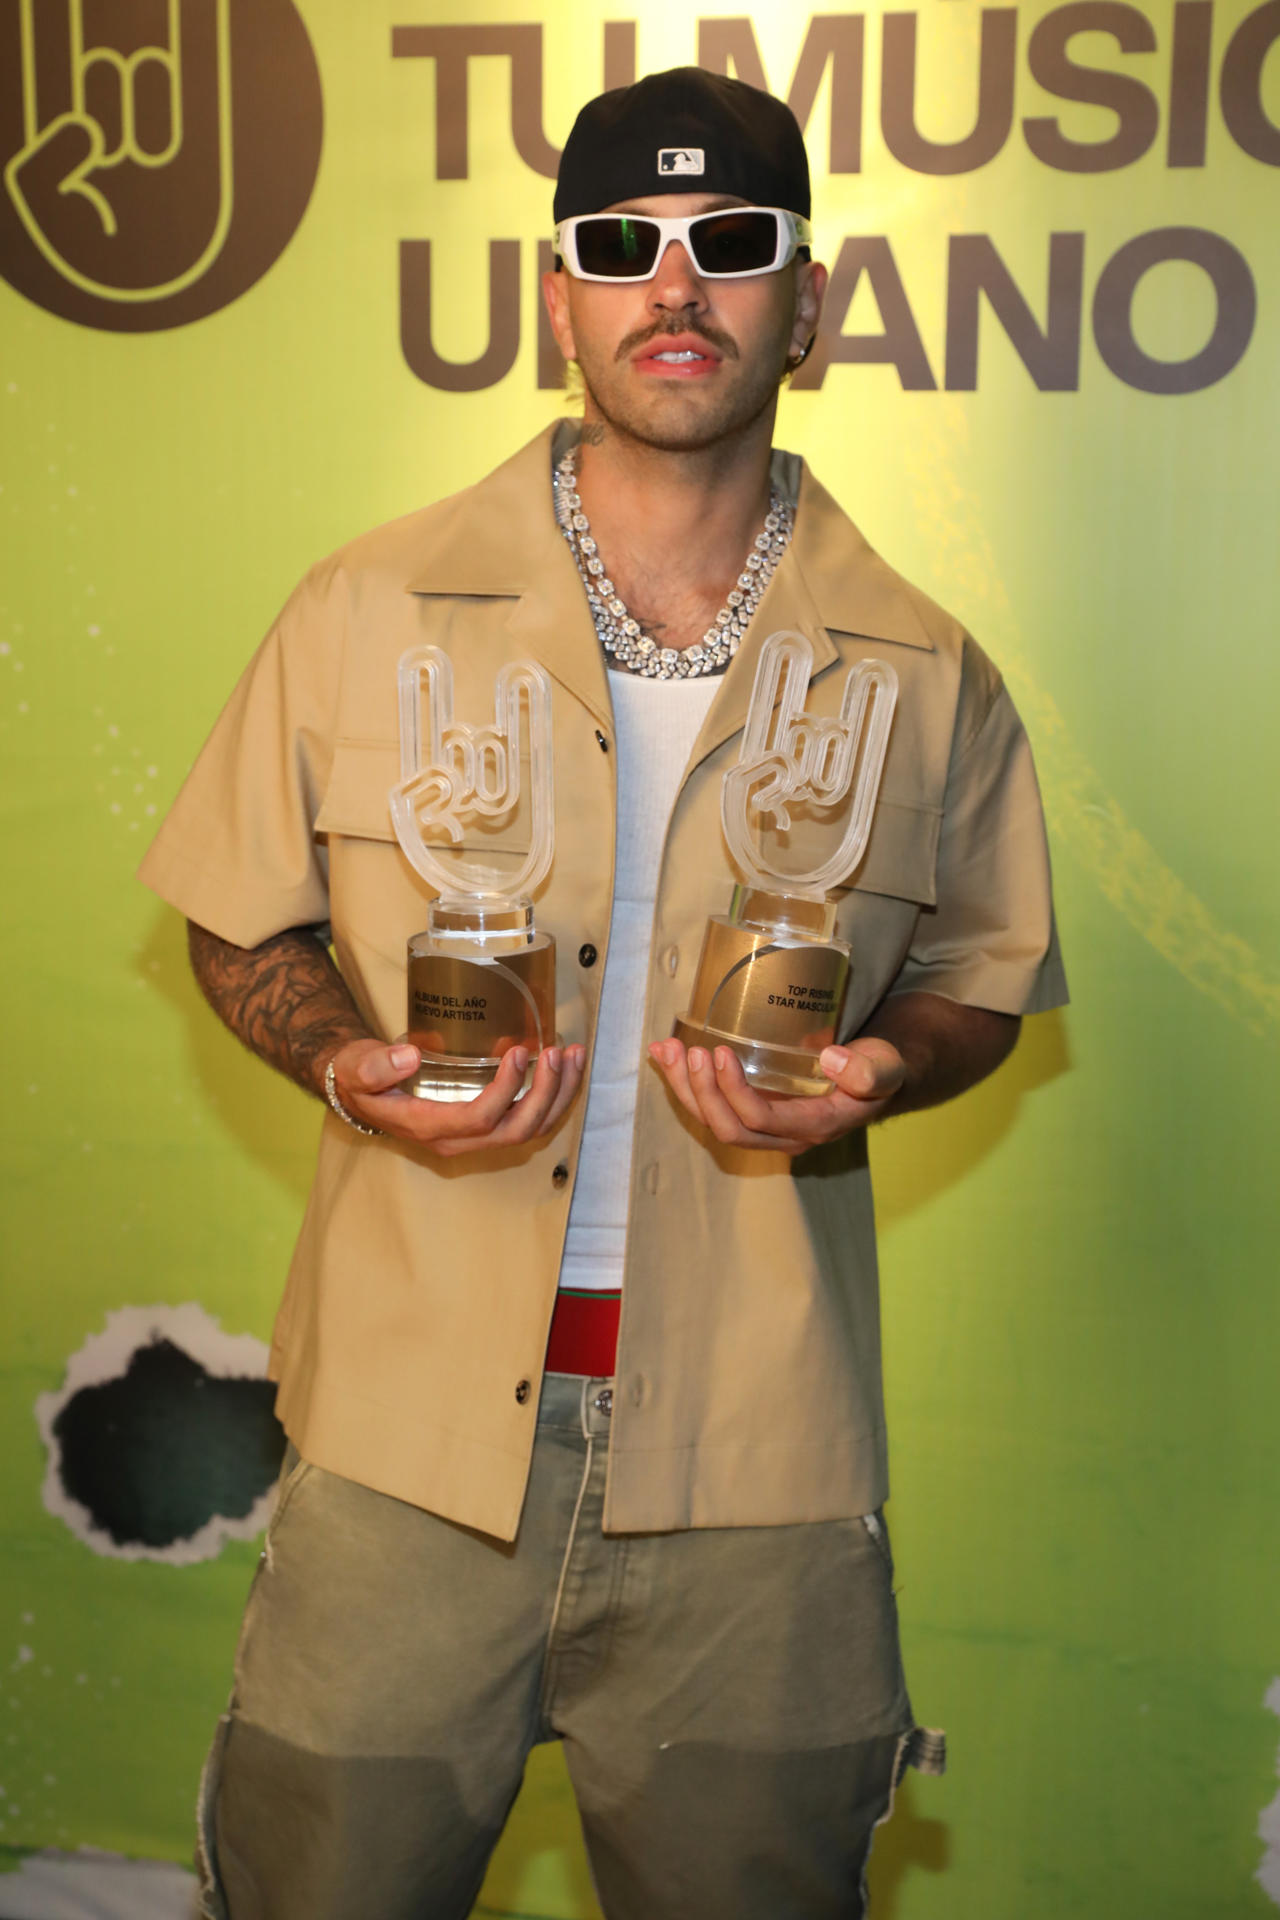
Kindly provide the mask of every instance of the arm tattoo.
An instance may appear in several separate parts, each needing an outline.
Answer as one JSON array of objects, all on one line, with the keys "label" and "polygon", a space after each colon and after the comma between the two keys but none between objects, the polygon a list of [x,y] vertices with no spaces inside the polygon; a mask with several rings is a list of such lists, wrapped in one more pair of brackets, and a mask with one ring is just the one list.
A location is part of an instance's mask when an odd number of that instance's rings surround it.
[{"label": "arm tattoo", "polygon": [[336,1050],[354,1039],[369,1037],[369,1030],[328,952],[315,932],[307,928],[289,929],[253,948],[239,947],[189,921],[189,952],[195,978],[212,1009],[249,1049],[312,1094],[320,1095],[321,1070]]}]

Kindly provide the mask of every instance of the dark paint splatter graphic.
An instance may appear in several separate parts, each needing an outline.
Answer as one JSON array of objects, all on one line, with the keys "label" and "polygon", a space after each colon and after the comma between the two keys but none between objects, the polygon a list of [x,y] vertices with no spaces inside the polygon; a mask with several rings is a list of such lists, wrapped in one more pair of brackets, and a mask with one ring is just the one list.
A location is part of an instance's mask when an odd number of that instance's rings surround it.
[{"label": "dark paint splatter graphic", "polygon": [[133,1353],[122,1376],[78,1389],[59,1412],[51,1428],[59,1446],[58,1476],[68,1497],[81,1505],[117,1546],[162,1549],[189,1538],[215,1518],[243,1521],[277,1476],[286,1440],[274,1412],[275,1384],[262,1379],[215,1376],[171,1340],[157,1336]]}]

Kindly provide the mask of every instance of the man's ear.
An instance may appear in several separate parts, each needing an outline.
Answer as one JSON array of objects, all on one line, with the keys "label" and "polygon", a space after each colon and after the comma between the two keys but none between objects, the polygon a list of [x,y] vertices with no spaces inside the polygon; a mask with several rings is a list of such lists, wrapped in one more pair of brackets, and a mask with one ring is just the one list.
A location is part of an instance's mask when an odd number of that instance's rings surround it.
[{"label": "man's ear", "polygon": [[810,349],[816,334],[829,280],[828,268],[822,263],[817,261],[799,262],[796,279],[795,319],[789,347],[788,366],[798,366]]},{"label": "man's ear", "polygon": [[541,289],[554,337],[566,361],[576,360],[577,356],[569,310],[568,274],[561,268],[544,273],[541,280]]}]

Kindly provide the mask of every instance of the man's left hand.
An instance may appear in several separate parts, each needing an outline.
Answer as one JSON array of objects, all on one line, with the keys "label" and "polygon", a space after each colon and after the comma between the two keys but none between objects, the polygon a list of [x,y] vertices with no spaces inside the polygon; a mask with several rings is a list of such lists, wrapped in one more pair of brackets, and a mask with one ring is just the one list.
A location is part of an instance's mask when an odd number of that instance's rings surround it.
[{"label": "man's left hand", "polygon": [[777,1096],[760,1092],[749,1084],[739,1059],[727,1048],[688,1050],[675,1038],[653,1043],[648,1050],[679,1103],[723,1144],[795,1155],[863,1127],[880,1117],[904,1084],[908,1068],[897,1048],[886,1039],[865,1035],[842,1046],[825,1048],[817,1063],[832,1083],[829,1093],[812,1097]]}]

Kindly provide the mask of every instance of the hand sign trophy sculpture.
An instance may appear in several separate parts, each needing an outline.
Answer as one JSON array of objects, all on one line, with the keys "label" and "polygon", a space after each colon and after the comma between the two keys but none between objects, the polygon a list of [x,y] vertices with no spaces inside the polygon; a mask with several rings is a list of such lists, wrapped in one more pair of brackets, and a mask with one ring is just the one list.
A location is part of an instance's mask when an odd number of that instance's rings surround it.
[{"label": "hand sign trophy sculpture", "polygon": [[[865,659],[848,673],[839,718],[817,717],[804,709],[814,655],[806,637],[783,631],[769,637],[761,651],[738,763],[723,778],[720,810],[725,838],[743,883],[736,887],[728,914],[709,919],[689,1011],[675,1023],[674,1034],[687,1045],[728,1046],[738,1057],[750,1082],[764,1091],[795,1095],[826,1094],[831,1084],[817,1067],[817,1056],[834,1038],[850,966],[850,945],[834,937],[835,911],[826,889],[852,876],[866,849],[899,684],[891,666]],[[812,844],[814,834],[840,836],[824,860],[798,871],[789,870],[780,841],[793,833]],[[762,844],[767,830],[777,858],[767,858]]]},{"label": "hand sign trophy sculpture", "polygon": [[[492,1081],[508,1049],[523,1044],[532,1057],[555,1037],[555,950],[552,936],[535,931],[531,895],[551,865],[553,839],[553,796],[550,681],[541,668],[531,663],[504,665],[496,679],[493,723],[473,726],[453,719],[453,673],[447,654],[430,646],[410,650],[398,669],[402,779],[389,793],[392,818],[399,845],[417,872],[439,892],[428,908],[428,928],[408,942],[408,1040],[422,1051],[422,1063],[407,1088],[419,1097],[443,1101],[472,1100]],[[505,843],[518,829],[527,829],[528,845],[523,856]],[[528,720],[527,769],[521,762],[521,719]],[[486,864],[462,856],[473,852],[490,855]]]}]

